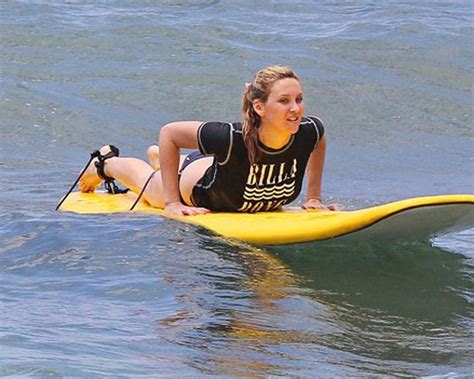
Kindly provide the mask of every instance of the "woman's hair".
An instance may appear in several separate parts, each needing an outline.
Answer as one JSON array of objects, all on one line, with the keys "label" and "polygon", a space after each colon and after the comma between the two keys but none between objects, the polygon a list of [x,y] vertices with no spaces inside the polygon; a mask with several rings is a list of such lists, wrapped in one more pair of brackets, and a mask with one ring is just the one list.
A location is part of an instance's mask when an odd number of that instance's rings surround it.
[{"label": "woman's hair", "polygon": [[242,98],[243,135],[244,142],[248,151],[249,160],[251,164],[258,162],[260,155],[260,151],[258,145],[258,130],[261,124],[261,119],[253,107],[253,102],[256,100],[266,103],[273,85],[276,81],[287,78],[292,78],[299,81],[298,76],[294,73],[290,67],[272,65],[261,70],[256,73],[251,83],[247,83]]}]

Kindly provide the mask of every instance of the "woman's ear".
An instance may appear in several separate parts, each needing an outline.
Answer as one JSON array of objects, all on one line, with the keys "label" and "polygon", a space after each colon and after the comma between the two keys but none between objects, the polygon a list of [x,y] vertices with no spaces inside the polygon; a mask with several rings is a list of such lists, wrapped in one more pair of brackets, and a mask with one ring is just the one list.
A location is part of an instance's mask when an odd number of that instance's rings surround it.
[{"label": "woman's ear", "polygon": [[264,116],[265,112],[265,105],[261,100],[255,99],[252,104],[255,111],[261,118]]}]

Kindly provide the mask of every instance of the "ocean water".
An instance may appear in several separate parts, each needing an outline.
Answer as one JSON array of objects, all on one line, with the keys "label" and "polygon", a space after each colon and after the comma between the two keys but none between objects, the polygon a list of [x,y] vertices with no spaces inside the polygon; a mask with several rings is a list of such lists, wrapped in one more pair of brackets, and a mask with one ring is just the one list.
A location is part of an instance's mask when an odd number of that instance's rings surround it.
[{"label": "ocean water", "polygon": [[27,377],[322,377],[462,377],[474,374],[473,301],[474,229],[448,235],[423,243],[335,245],[325,244],[306,252],[231,244],[193,226],[141,214],[79,215],[53,211],[88,159],[89,153],[107,142],[120,147],[122,154],[144,158],[146,148],[156,141],[161,125],[174,120],[239,120],[242,88],[256,70],[272,63],[291,65],[302,79],[307,113],[320,115],[326,122],[328,145],[323,191],[327,201],[340,203],[347,210],[414,196],[474,192],[473,74],[473,1],[221,1],[217,0],[109,1],[1,1],[0,27],[0,376]]}]

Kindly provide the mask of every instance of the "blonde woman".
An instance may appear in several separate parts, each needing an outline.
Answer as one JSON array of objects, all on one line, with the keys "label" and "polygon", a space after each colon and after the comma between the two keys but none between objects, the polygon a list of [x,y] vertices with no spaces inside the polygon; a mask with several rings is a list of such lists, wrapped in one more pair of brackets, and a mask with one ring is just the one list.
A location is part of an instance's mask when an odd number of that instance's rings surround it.
[{"label": "blonde woman", "polygon": [[[251,83],[247,82],[242,101],[243,122],[234,123],[191,121],[174,122],[166,125],[160,130],[159,145],[148,148],[149,164],[136,158],[118,157],[118,149],[108,146],[101,147],[99,158],[87,168],[79,183],[81,192],[92,192],[104,180],[116,179],[136,193],[143,192],[144,199],[152,206],[162,208],[173,215],[192,215],[215,211],[257,212],[275,210],[296,199],[301,190],[305,172],[307,176],[306,200],[302,208],[313,209],[336,210],[336,205],[324,206],[321,201],[321,185],[326,146],[326,141],[323,124],[318,117],[304,116],[303,94],[299,78],[289,67],[271,66],[257,72]],[[180,155],[180,148],[199,149],[185,157]],[[157,170],[162,175],[153,175]]]}]

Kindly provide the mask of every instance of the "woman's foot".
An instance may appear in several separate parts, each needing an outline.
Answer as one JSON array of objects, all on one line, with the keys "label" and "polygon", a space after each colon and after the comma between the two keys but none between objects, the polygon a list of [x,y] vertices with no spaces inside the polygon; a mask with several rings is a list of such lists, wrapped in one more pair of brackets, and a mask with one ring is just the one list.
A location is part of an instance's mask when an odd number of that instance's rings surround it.
[{"label": "woman's foot", "polygon": [[[98,158],[94,158],[84,172],[84,173],[79,181],[79,188],[81,192],[94,192],[96,188],[100,185],[103,180],[98,176],[97,171],[95,164],[98,160]],[[105,155],[111,151],[110,145],[106,145],[101,147],[99,151],[100,151],[101,155]],[[104,164],[108,163],[105,160]],[[105,171],[105,165],[104,168]]]},{"label": "woman's foot", "polygon": [[159,154],[159,148],[157,145],[153,145],[148,148],[147,153],[148,160],[151,167],[156,171],[160,169]]}]

